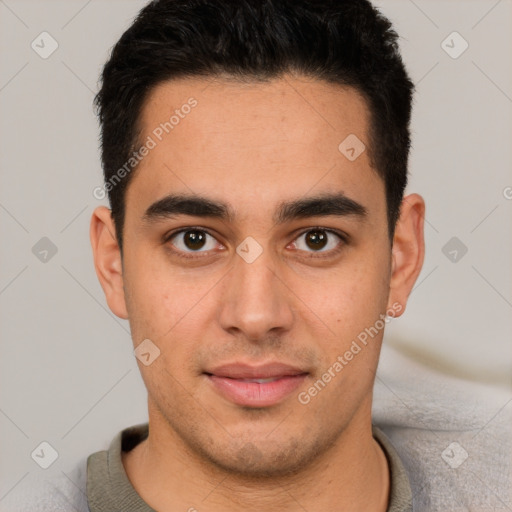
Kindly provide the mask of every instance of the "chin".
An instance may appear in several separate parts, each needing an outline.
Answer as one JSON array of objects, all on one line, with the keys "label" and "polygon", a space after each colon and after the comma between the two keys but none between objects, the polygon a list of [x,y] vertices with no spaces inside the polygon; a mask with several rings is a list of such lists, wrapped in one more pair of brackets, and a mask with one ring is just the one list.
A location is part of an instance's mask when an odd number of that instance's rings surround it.
[{"label": "chin", "polygon": [[228,441],[229,444],[224,446],[220,443],[210,444],[206,447],[202,445],[193,447],[200,453],[202,458],[208,460],[215,468],[238,478],[257,479],[266,479],[297,474],[314,461],[327,447],[320,441],[308,443],[303,439],[290,438],[286,440],[275,440],[271,443],[263,435],[260,441],[254,439],[247,442],[232,439]]}]

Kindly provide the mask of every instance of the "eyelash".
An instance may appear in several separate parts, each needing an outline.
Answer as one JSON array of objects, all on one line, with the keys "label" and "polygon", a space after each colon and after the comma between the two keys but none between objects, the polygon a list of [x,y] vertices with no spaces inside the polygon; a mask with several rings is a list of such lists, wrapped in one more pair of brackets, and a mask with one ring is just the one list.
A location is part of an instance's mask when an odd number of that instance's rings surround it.
[{"label": "eyelash", "polygon": [[[306,259],[315,259],[319,258],[324,259],[336,256],[343,248],[343,246],[349,243],[349,238],[345,233],[319,226],[314,226],[306,229],[297,234],[293,241],[305,234],[314,231],[320,231],[334,235],[340,238],[340,242],[335,249],[324,252],[314,252],[302,258]],[[209,232],[209,230],[199,226],[191,226],[169,233],[164,239],[164,243],[168,243],[177,235],[191,231],[199,231],[207,234],[215,239],[215,236]],[[177,250],[171,247],[170,250],[179,257],[191,260],[192,259],[197,259],[208,256],[208,251],[186,253],[180,250]]]}]

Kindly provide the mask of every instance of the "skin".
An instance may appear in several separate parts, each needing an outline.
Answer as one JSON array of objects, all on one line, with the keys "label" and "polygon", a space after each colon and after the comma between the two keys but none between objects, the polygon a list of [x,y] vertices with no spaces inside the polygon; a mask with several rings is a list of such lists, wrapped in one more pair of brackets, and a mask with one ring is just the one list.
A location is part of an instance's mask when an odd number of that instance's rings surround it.
[{"label": "skin", "polygon": [[[260,408],[239,407],[218,394],[203,373],[205,369],[236,360],[252,364],[278,360],[310,372],[298,391],[307,391],[350,347],[353,340],[391,307],[401,316],[424,259],[423,225],[425,203],[417,193],[405,197],[392,244],[389,240],[384,183],[371,165],[368,148],[352,163],[337,148],[350,133],[368,145],[369,114],[365,100],[354,90],[290,74],[266,83],[241,83],[226,79],[182,79],[160,84],[151,93],[141,113],[141,141],[192,96],[199,103],[140,163],[127,190],[122,258],[109,209],[97,207],[91,220],[91,237],[96,270],[111,310],[121,318],[129,318],[134,346],[149,338],[162,352],[148,367],[138,362],[148,393],[150,436],[122,458],[132,486],[151,507],[160,511],[207,510],[212,512],[242,509],[252,511],[387,510],[389,474],[386,458],[371,432],[372,389],[383,335],[383,329],[306,405],[299,403],[296,392],[277,405]],[[272,218],[280,202],[340,191],[366,208],[368,215],[316,216],[276,224]],[[170,193],[193,193],[230,204],[235,216],[228,220],[185,215],[148,222],[143,217],[149,206]],[[201,253],[193,252],[181,237],[165,237],[178,229],[200,227],[211,235]],[[329,234],[329,245],[319,251],[307,245],[307,230],[319,227],[346,233],[348,242]],[[264,252],[249,264],[235,250],[248,235],[258,242]]]}]

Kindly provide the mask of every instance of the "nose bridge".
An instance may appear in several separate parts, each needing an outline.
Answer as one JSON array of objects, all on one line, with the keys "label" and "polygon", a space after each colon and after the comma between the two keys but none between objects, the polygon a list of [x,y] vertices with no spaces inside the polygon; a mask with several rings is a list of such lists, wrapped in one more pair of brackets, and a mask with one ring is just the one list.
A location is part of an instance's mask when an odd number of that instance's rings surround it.
[{"label": "nose bridge", "polygon": [[253,240],[246,240],[238,247],[233,266],[229,278],[225,284],[224,296],[221,317],[221,322],[225,330],[234,329],[242,331],[247,338],[254,340],[262,338],[272,329],[288,329],[293,319],[291,307],[286,289],[276,275],[275,262],[269,249],[265,249],[259,244]]}]

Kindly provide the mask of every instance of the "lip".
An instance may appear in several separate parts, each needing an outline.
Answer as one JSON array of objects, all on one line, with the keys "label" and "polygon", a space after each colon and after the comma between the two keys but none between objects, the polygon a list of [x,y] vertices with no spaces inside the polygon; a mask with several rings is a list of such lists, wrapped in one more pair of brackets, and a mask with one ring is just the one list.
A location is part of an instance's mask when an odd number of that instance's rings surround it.
[{"label": "lip", "polygon": [[267,407],[278,404],[296,390],[303,382],[309,373],[294,366],[276,362],[256,366],[239,363],[221,365],[205,373],[216,392],[235,404],[248,407]]}]

